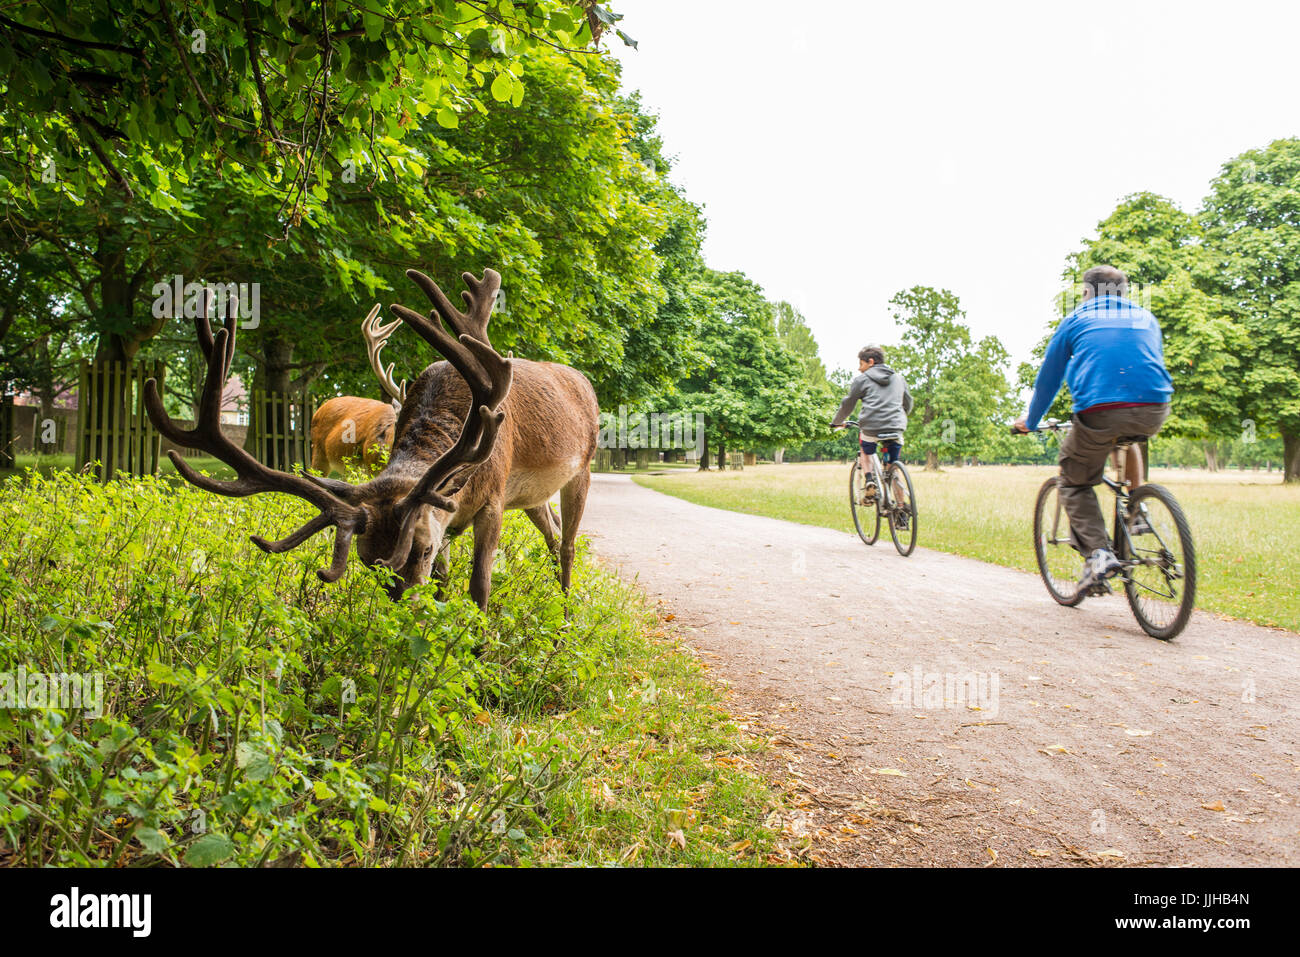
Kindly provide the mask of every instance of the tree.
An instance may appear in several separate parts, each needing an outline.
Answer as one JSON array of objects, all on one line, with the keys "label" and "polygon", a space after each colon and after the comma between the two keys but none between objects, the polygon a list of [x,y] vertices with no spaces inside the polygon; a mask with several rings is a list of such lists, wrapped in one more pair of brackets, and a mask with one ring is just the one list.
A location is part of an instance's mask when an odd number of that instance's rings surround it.
[{"label": "tree", "polygon": [[[820,356],[818,345],[802,314],[790,303],[782,301],[774,305],[777,335],[787,350],[802,361],[805,387],[819,407],[830,408],[835,400],[835,392]],[[773,454],[777,463],[784,460],[785,448],[783,443]]]},{"label": "tree", "polygon": [[[299,13],[293,4],[261,2],[222,8],[201,0],[166,4],[153,0],[125,8],[100,0],[11,4],[0,17],[0,90],[4,94],[0,140],[0,201],[15,244],[40,251],[55,283],[73,289],[99,361],[133,361],[170,320],[149,307],[152,284],[180,273],[190,280],[257,282],[280,286],[275,322],[241,339],[258,357],[258,382],[273,390],[313,377],[329,362],[327,343],[356,345],[354,290],[391,288],[405,266],[422,265],[428,248],[466,252],[449,239],[477,232],[499,240],[520,264],[536,265],[545,209],[529,224],[509,210],[496,222],[482,208],[461,227],[465,181],[503,159],[459,152],[457,134],[479,147],[503,139],[495,115],[521,108],[528,88],[559,92],[531,113],[587,175],[568,187],[576,219],[583,219],[582,188],[595,181],[608,182],[576,236],[601,236],[603,259],[652,263],[653,210],[610,228],[605,221],[631,209],[607,198],[628,195],[628,176],[605,160],[626,136],[626,124],[608,105],[616,74],[593,47],[613,14],[593,3],[438,2],[418,11],[388,0],[357,6],[327,2]],[[623,271],[631,288],[607,300],[617,303],[646,300],[642,267]],[[558,187],[561,174],[538,163],[534,174]],[[104,394],[95,401],[121,408],[126,397]],[[309,291],[298,298],[286,294],[294,284]]]},{"label": "tree", "polygon": [[1161,323],[1166,363],[1175,384],[1170,416],[1161,432],[1203,440],[1208,464],[1214,467],[1216,438],[1240,429],[1240,356],[1246,344],[1245,330],[1212,284],[1213,254],[1207,249],[1199,222],[1170,200],[1147,191],[1127,196],[1109,216],[1098,224],[1096,237],[1086,241],[1082,250],[1071,257],[1063,278],[1077,286],[1088,267],[1104,264],[1114,265],[1129,275],[1130,297],[1151,309]]},{"label": "tree", "polygon": [[[703,366],[684,381],[680,393],[690,409],[705,414],[708,447],[713,449],[720,464],[725,463],[726,449],[735,446],[783,445],[815,434],[827,411],[806,385],[806,365],[783,345],[777,334],[772,304],[765,300],[759,287],[740,272],[722,273],[704,269],[696,279],[696,295],[702,309],[700,340]],[[700,468],[708,468],[706,452]]]},{"label": "tree", "polygon": [[886,350],[886,363],[905,376],[915,404],[904,444],[910,451],[925,453],[926,470],[938,470],[940,457],[977,455],[993,437],[995,414],[1005,414],[1010,390],[1004,369],[1009,354],[994,336],[974,342],[958,297],[953,292],[920,286],[897,293],[890,301],[894,309],[893,318],[904,328],[903,344]]},{"label": "tree", "polygon": [[1300,321],[1300,139],[1278,139],[1262,149],[1250,150],[1227,162],[1211,186],[1200,220],[1214,257],[1211,275],[1218,290],[1240,317],[1246,331],[1246,348],[1242,370],[1242,410],[1261,426],[1272,426],[1282,435],[1284,456],[1284,482],[1300,482]]}]

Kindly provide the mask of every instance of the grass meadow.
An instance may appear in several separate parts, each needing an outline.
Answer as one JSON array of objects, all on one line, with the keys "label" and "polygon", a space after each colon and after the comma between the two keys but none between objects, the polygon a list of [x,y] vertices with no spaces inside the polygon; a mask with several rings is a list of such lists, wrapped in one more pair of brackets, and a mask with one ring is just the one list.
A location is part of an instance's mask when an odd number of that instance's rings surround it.
[{"label": "grass meadow", "polygon": [[[1279,473],[1217,472],[1151,469],[1150,481],[1168,486],[1183,505],[1191,524],[1199,565],[1198,608],[1300,632],[1300,486],[1281,486]],[[934,474],[910,465],[920,517],[920,545],[1026,571],[1036,571],[1032,542],[1032,510],[1039,485],[1056,470],[1052,467],[996,466],[949,468]],[[636,477],[641,484],[695,503],[853,532],[847,494],[849,466],[835,462],[752,466],[741,471],[677,473]],[[1108,493],[1102,487],[1103,508],[1108,510]]]}]

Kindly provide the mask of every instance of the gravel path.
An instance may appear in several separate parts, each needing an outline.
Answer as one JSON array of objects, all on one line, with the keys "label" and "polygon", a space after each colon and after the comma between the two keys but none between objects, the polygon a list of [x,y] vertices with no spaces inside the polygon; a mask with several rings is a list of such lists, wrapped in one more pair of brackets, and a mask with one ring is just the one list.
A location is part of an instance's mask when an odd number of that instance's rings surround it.
[{"label": "gravel path", "polygon": [[1300,865],[1300,723],[1292,707],[1300,696],[1300,635],[1197,614],[1179,639],[1165,644],[1142,634],[1122,596],[1088,600],[1077,610],[1056,606],[1036,576],[921,548],[904,560],[886,539],[870,549],[850,534],[699,506],[637,486],[626,475],[595,475],[583,526],[601,560],[641,585],[732,694],[731,708],[750,730],[772,740],[761,769],[797,810],[784,824],[795,849],[830,864]]}]

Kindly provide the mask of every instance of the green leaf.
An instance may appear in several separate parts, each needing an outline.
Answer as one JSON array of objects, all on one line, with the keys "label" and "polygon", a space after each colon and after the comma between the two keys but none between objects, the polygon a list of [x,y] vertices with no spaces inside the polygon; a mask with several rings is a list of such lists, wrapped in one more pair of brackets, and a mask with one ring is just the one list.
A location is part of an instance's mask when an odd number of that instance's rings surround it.
[{"label": "green leaf", "polygon": [[316,799],[322,801],[331,799],[337,797],[336,792],[331,789],[325,782],[317,780],[313,785],[313,789]]},{"label": "green leaf", "polygon": [[235,849],[233,842],[222,834],[210,833],[202,836],[190,847],[184,856],[183,862],[186,866],[195,867],[209,867],[223,862],[233,854]]},{"label": "green leaf", "polygon": [[513,93],[513,84],[510,76],[508,72],[503,72],[497,74],[491,85],[490,91],[493,99],[502,102],[509,100]]},{"label": "green leaf", "polygon": [[141,844],[150,854],[161,854],[166,850],[169,844],[167,837],[161,832],[153,828],[141,826],[136,829],[135,835]]},{"label": "green leaf", "polygon": [[447,129],[456,129],[459,125],[459,120],[457,115],[450,107],[444,106],[437,113],[435,118],[439,125]]},{"label": "green leaf", "polygon": [[237,745],[236,752],[236,765],[245,770],[245,775],[249,780],[256,781],[267,780],[274,772],[274,766],[268,755],[249,742],[242,742]]}]

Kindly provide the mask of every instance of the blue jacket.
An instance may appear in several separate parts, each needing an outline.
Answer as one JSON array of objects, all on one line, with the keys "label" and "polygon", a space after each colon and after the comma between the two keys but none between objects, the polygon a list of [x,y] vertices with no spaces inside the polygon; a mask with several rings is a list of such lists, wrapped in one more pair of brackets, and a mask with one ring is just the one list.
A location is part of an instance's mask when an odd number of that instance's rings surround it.
[{"label": "blue jacket", "polygon": [[1063,376],[1069,388],[1076,414],[1102,403],[1161,403],[1169,401],[1173,391],[1171,378],[1164,364],[1161,331],[1154,314],[1127,299],[1109,295],[1089,299],[1061,322],[1050,342],[1038,375],[1026,418],[1027,427],[1034,430],[1058,393]]}]

